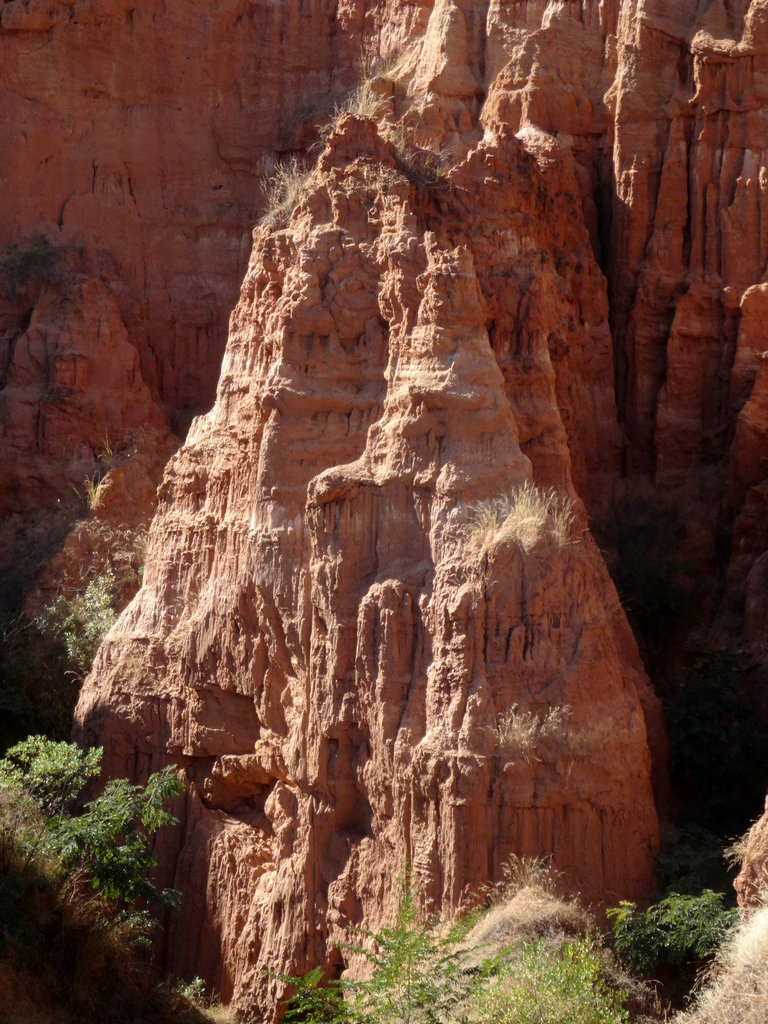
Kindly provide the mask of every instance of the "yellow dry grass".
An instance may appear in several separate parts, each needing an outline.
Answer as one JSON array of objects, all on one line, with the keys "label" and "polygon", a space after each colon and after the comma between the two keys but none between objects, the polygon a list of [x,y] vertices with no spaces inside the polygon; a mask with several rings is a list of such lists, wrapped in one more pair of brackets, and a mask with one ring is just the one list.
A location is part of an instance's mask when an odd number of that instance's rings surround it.
[{"label": "yellow dry grass", "polygon": [[571,541],[572,529],[575,517],[571,500],[557,495],[553,489],[543,491],[527,481],[505,498],[488,500],[472,507],[470,511],[470,521],[465,532],[471,547],[483,557],[493,546],[506,543],[516,543],[526,554],[546,541],[560,549]]}]

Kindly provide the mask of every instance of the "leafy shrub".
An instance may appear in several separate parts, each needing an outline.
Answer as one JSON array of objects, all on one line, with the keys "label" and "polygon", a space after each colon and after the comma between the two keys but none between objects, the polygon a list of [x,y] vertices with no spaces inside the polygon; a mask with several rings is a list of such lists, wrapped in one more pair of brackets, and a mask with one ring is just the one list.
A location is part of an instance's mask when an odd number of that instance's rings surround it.
[{"label": "leafy shrub", "polygon": [[359,1024],[445,1024],[456,1007],[470,999],[485,983],[497,961],[490,961],[479,968],[469,968],[463,943],[474,919],[468,917],[441,936],[439,921],[419,922],[416,902],[412,889],[406,881],[395,924],[376,932],[358,931],[372,943],[373,949],[360,945],[346,947],[352,952],[368,960],[374,970],[367,981],[333,980],[326,986],[322,986],[323,968],[316,968],[301,979],[283,976],[282,980],[296,989],[287,1002],[286,1021],[325,1024],[352,1022]]},{"label": "leafy shrub", "polygon": [[[109,781],[100,797],[86,805],[82,813],[74,816],[67,812],[89,782],[100,773],[101,748],[82,751],[74,744],[58,743],[39,736],[33,736],[11,748],[0,762],[0,784],[37,804],[44,822],[44,832],[38,836],[36,855],[54,855],[64,875],[86,870],[94,887],[107,899],[132,904],[138,899],[175,906],[179,895],[171,890],[159,890],[147,879],[147,872],[157,862],[150,848],[151,837],[159,828],[177,823],[177,819],[164,809],[163,803],[184,790],[171,765],[151,775],[145,787],[132,785],[125,779]],[[23,837],[9,827],[2,842],[23,846]]]},{"label": "leafy shrub", "polygon": [[150,847],[151,836],[160,828],[178,823],[177,819],[163,808],[164,802],[182,793],[184,786],[170,765],[161,771],[151,775],[145,787],[132,785],[125,779],[110,780],[99,798],[86,805],[83,815],[61,819],[52,826],[50,844],[69,871],[84,866],[92,878],[92,884],[105,898],[133,904],[139,899],[172,907],[178,906],[179,894],[174,890],[159,890],[147,877],[148,870],[158,862]]},{"label": "leafy shrub", "polygon": [[50,816],[59,815],[71,809],[72,805],[89,781],[100,774],[101,747],[83,751],[73,743],[57,742],[36,734],[20,742],[8,750],[0,763],[0,784],[13,789],[24,791],[38,803],[43,814]]},{"label": "leafy shrub", "polygon": [[623,1006],[625,996],[609,986],[605,977],[599,948],[589,937],[568,943],[558,950],[545,939],[527,945],[503,970],[496,981],[477,998],[473,1019],[479,1024],[625,1024],[629,1018]]},{"label": "leafy shrub", "polygon": [[[434,919],[420,924],[411,888],[406,885],[395,925],[375,933],[363,932],[374,947],[350,946],[346,948],[368,960],[374,970],[367,981],[333,980],[324,987],[322,968],[317,968],[301,979],[282,978],[296,988],[288,1002],[285,1019],[291,1024],[446,1024],[470,1021],[474,1024],[625,1024],[624,994],[611,988],[607,978],[602,949],[590,938],[567,939],[560,934],[490,950],[488,945],[471,945],[485,918],[468,917],[449,930]],[[579,922],[589,920],[581,910]]]},{"label": "leafy shrub", "polygon": [[[163,801],[179,792],[181,785],[168,769],[151,777],[144,791],[125,782],[109,785],[101,797],[87,806],[81,817],[49,811],[66,807],[72,795],[96,773],[99,751],[80,752],[76,747],[32,737],[12,750],[0,764],[4,787],[0,784],[0,994],[3,1024],[94,1024],[105,1021],[121,1024],[151,1021],[155,1024],[210,1024],[214,1019],[172,987],[153,983],[148,944],[153,922],[147,912],[130,906],[136,896],[176,903],[177,894],[159,891],[142,877],[155,860],[148,851],[153,831],[176,820],[163,810]],[[34,791],[47,806],[45,814]]]},{"label": "leafy shrub", "polygon": [[70,595],[59,595],[39,620],[41,629],[61,638],[65,647],[69,671],[81,679],[88,673],[102,639],[118,618],[112,604],[115,598],[115,577],[111,568],[106,570],[90,581],[84,592]]},{"label": "leafy shrub", "polygon": [[32,732],[45,732],[60,738],[68,737],[71,731],[72,711],[77,695],[77,685],[65,672],[66,653],[63,642],[59,637],[44,633],[38,623],[23,615],[0,615],[0,750]]},{"label": "leafy shrub", "polygon": [[612,920],[617,949],[631,969],[646,975],[653,974],[662,964],[680,969],[694,961],[703,961],[712,955],[738,921],[739,910],[723,908],[723,894],[706,890],[697,897],[671,893],[658,903],[651,906],[644,912],[639,912],[635,903],[624,902],[606,912]]}]

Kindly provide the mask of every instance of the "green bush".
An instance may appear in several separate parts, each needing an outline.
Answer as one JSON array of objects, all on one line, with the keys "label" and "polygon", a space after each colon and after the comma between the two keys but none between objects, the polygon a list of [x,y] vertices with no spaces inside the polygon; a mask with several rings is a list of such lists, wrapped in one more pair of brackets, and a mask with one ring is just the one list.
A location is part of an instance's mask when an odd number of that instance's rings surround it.
[{"label": "green bush", "polygon": [[477,1000],[474,1018],[479,1024],[625,1024],[629,1018],[623,1006],[624,995],[608,986],[605,976],[599,948],[589,937],[568,943],[558,950],[545,939],[527,945],[517,958],[512,959],[494,982]]},{"label": "green bush", "polygon": [[72,712],[80,684],[65,667],[68,661],[63,639],[59,636],[44,632],[40,624],[23,615],[0,614],[0,751],[31,733],[44,733],[59,739],[68,738],[71,732]]},{"label": "green bush", "polygon": [[706,890],[696,897],[672,893],[643,912],[638,911],[635,903],[625,902],[607,911],[608,917],[612,919],[616,948],[631,970],[650,976],[662,966],[681,968],[694,966],[714,954],[732,928],[739,922],[739,912],[735,909],[726,909],[723,905],[723,894]]},{"label": "green bush", "polygon": [[76,817],[64,817],[52,824],[50,846],[61,857],[64,867],[71,871],[84,866],[91,876],[93,885],[105,898],[133,905],[139,899],[152,903],[159,902],[170,907],[178,907],[180,896],[175,890],[157,888],[147,877],[148,870],[158,862],[150,847],[151,836],[160,828],[178,823],[177,819],[163,808],[164,802],[180,794],[184,787],[171,765],[151,776],[144,788],[130,784],[125,778],[108,782],[101,796],[87,805],[83,814]]},{"label": "green bush", "polygon": [[90,669],[101,641],[118,617],[113,606],[115,598],[115,577],[111,569],[107,569],[89,582],[84,592],[71,595],[59,595],[39,620],[40,629],[62,639],[66,651],[68,670],[78,678],[84,678]]},{"label": "green bush", "polygon": [[[157,829],[177,823],[177,819],[163,808],[164,803],[182,792],[183,785],[171,766],[151,775],[145,787],[136,786],[123,779],[109,781],[100,797],[87,804],[81,814],[73,815],[68,812],[89,781],[100,773],[101,748],[82,752],[75,744],[57,743],[35,735],[14,746],[0,762],[0,784],[12,793],[32,801],[39,807],[44,827],[35,833],[32,857],[27,857],[27,865],[35,858],[54,857],[62,874],[70,875],[79,870],[86,870],[94,886],[105,899],[133,905],[138,899],[173,906],[178,905],[178,894],[173,890],[159,890],[146,875],[157,862],[149,844]],[[19,850],[30,849],[29,837],[13,827],[8,815],[0,816],[0,826],[4,826],[4,837],[0,837],[0,848],[10,843]]]},{"label": "green bush", "polygon": [[625,1024],[624,995],[609,986],[599,945],[589,938],[558,943],[542,938],[483,955],[483,947],[469,947],[468,931],[478,920],[478,915],[465,918],[451,929],[434,919],[419,923],[415,898],[407,883],[395,924],[376,933],[362,932],[373,947],[356,945],[345,948],[369,961],[374,970],[366,981],[333,980],[324,985],[322,967],[315,968],[302,979],[282,978],[296,990],[288,1001],[285,1019],[290,1024],[450,1024],[469,1020],[476,1024]]},{"label": "green bush", "polygon": [[39,803],[42,813],[50,817],[69,810],[90,779],[97,777],[100,772],[101,748],[93,748],[85,752],[74,744],[49,740],[39,734],[18,743],[7,751],[5,757],[0,762],[0,785],[25,792]]}]

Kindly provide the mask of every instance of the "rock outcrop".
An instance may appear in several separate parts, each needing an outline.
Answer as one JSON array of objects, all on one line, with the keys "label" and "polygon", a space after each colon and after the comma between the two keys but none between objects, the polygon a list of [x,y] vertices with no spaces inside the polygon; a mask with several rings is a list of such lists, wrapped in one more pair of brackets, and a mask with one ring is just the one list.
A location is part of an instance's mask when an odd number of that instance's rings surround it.
[{"label": "rock outcrop", "polygon": [[[605,280],[595,262],[569,151],[490,129],[446,174],[435,174],[422,146],[387,142],[387,122],[341,115],[286,227],[258,229],[211,413],[195,421],[186,442],[167,469],[151,537],[144,587],[104,644],[77,711],[81,738],[103,744],[110,772],[132,774],[173,757],[191,782],[174,881],[188,894],[168,938],[172,970],[193,963],[225,997],[270,1009],[275,987],[263,970],[297,970],[336,957],[349,924],[375,925],[395,910],[398,874],[410,862],[427,909],[453,913],[472,899],[509,856],[551,853],[557,866],[593,900],[647,893],[657,838],[645,714],[657,715],[636,648],[573,484],[592,495],[618,466],[619,439],[612,399],[612,353]],[[538,718],[543,740],[532,753],[519,744],[514,726]],[[529,496],[559,494],[524,512],[503,507],[523,489]],[[567,724],[545,739],[545,721],[556,711]],[[574,504],[574,524],[555,521]]]}]

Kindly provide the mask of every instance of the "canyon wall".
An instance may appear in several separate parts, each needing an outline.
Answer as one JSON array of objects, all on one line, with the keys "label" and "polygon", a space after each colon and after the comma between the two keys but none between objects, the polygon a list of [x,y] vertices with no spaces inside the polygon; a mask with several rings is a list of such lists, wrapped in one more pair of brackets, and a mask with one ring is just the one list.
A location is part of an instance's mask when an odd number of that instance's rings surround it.
[{"label": "canyon wall", "polygon": [[[664,729],[631,632],[589,526],[639,498],[681,523],[676,553],[712,584],[699,597],[701,644],[738,646],[751,660],[753,682],[764,681],[767,559],[763,307],[766,300],[767,0],[483,0],[232,2],[213,11],[166,4],[138,11],[15,0],[2,8],[0,47],[9,72],[4,226],[19,246],[43,233],[58,255],[41,279],[5,290],[0,411],[8,478],[28,480],[27,497],[6,486],[3,511],[21,517],[43,480],[50,509],[93,458],[104,432],[126,444],[165,442],[200,410],[160,487],[142,589],[104,642],[78,707],[78,736],[104,745],[108,772],[139,777],[172,759],[190,781],[180,827],[161,852],[186,902],[169,929],[167,960],[173,972],[204,975],[224,997],[270,1012],[276,989],[262,969],[298,971],[323,959],[339,971],[347,925],[375,926],[394,911],[397,877],[410,861],[428,909],[455,912],[514,854],[547,854],[592,899],[634,898],[649,892],[657,834],[650,752],[663,794]],[[279,154],[299,153],[294,202],[275,207],[254,233],[246,270],[247,231],[265,206],[260,185]],[[522,533],[509,513],[513,496],[532,486],[572,504],[574,523],[564,532],[541,507]],[[513,707],[544,730],[534,757],[498,727]],[[245,274],[224,350],[226,313]],[[335,97],[350,109],[331,117]]]}]

